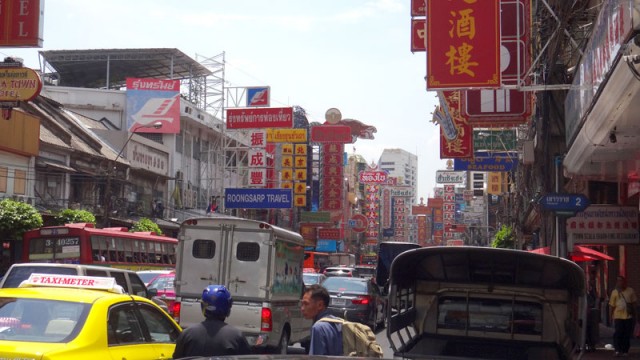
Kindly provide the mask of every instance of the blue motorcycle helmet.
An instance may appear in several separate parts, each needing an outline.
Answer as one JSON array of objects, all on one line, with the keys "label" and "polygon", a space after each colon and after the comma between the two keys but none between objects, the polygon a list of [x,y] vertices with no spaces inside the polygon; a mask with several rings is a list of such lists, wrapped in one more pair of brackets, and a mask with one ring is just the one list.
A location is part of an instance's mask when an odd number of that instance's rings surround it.
[{"label": "blue motorcycle helmet", "polygon": [[201,304],[202,309],[204,316],[208,318],[210,317],[225,318],[229,316],[233,301],[230,293],[224,285],[209,285],[203,290]]}]

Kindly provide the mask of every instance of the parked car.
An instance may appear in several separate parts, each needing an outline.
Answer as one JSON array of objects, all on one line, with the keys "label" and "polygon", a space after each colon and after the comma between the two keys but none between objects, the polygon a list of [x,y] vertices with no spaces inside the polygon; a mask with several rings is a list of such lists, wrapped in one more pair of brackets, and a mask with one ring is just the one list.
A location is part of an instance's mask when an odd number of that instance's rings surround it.
[{"label": "parked car", "polygon": [[356,321],[368,325],[374,330],[380,324],[384,324],[387,299],[381,295],[377,286],[373,283],[371,279],[366,279],[355,277],[346,277],[334,276],[326,279],[322,284],[329,292],[331,299],[328,309],[331,314],[345,319],[351,321]]},{"label": "parked car", "polygon": [[303,281],[305,286],[309,286],[315,284],[321,284],[326,278],[327,277],[323,274],[315,273],[303,273]]},{"label": "parked car", "polygon": [[173,316],[174,309],[174,305],[176,297],[175,289],[174,284],[175,275],[174,271],[166,274],[160,274],[150,281],[147,287],[150,290],[155,289],[159,298],[166,303],[169,314]]},{"label": "parked car", "polygon": [[144,270],[140,271],[137,271],[137,273],[140,278],[145,284],[148,288],[149,283],[159,275],[172,273],[175,270]]},{"label": "parked car", "polygon": [[354,268],[341,266],[338,266],[334,267],[328,267],[324,269],[323,274],[328,277],[338,276],[341,277],[356,277],[358,276],[357,272]]}]

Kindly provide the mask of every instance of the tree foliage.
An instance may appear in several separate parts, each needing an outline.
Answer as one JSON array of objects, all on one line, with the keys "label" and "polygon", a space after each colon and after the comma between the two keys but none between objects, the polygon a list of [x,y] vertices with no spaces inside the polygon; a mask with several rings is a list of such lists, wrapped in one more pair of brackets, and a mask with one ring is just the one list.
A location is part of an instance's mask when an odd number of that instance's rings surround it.
[{"label": "tree foliage", "polygon": [[64,209],[54,216],[54,220],[57,225],[61,225],[73,223],[90,223],[95,224],[96,220],[95,216],[91,212],[84,210]]},{"label": "tree foliage", "polygon": [[515,234],[512,227],[507,225],[503,225],[500,229],[495,235],[493,240],[491,246],[495,248],[506,248],[513,249],[515,244]]},{"label": "tree foliage", "polygon": [[159,235],[163,234],[161,229],[160,228],[156,223],[151,220],[147,218],[140,218],[140,220],[134,223],[134,224],[130,230],[132,232],[154,232]]},{"label": "tree foliage", "polygon": [[16,240],[21,238],[24,232],[41,227],[43,223],[41,214],[32,206],[26,203],[14,201],[10,199],[5,199],[0,202],[0,235],[3,238]]}]

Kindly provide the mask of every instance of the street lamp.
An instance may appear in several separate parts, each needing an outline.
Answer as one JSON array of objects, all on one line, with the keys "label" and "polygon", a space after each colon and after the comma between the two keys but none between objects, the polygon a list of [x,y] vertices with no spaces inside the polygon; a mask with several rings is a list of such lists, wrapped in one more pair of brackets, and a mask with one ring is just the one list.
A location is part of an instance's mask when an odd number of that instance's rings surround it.
[{"label": "street lamp", "polygon": [[103,227],[107,227],[110,226],[111,200],[112,187],[111,185],[112,181],[113,173],[116,169],[117,161],[122,155],[126,147],[132,138],[135,133],[139,130],[143,128],[149,128],[160,129],[163,125],[163,123],[159,121],[153,123],[140,125],[132,128],[130,133],[127,139],[120,149],[117,155],[114,159],[109,161],[109,164],[107,172],[107,179],[105,191],[104,204]]}]

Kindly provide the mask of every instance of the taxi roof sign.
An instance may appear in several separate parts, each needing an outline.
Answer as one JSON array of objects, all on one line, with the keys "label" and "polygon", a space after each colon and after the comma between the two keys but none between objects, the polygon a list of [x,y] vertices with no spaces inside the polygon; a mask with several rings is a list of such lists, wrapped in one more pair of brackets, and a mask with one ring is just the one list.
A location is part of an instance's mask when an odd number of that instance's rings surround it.
[{"label": "taxi roof sign", "polygon": [[58,287],[77,288],[99,290],[106,290],[114,292],[122,293],[122,288],[116,284],[115,278],[99,277],[83,276],[67,275],[47,274],[33,273],[27,280],[21,283],[20,287],[30,287],[39,286]]}]

